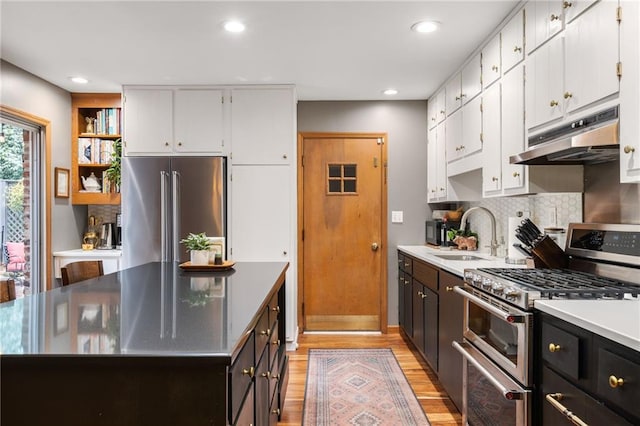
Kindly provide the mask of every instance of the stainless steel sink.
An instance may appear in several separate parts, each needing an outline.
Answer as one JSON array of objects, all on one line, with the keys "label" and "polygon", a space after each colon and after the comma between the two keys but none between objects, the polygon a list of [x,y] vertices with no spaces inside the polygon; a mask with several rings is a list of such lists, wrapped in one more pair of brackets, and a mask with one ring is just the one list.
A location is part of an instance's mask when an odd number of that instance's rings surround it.
[{"label": "stainless steel sink", "polygon": [[484,258],[472,255],[454,254],[443,254],[441,255],[434,255],[434,256],[445,260],[460,261],[484,260],[486,260]]}]

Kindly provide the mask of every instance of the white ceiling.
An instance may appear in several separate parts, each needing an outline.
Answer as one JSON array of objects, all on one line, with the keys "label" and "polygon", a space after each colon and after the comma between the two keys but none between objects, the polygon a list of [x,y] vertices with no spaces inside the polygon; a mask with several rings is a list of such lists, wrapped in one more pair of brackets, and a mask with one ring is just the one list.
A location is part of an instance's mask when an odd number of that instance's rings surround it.
[{"label": "white ceiling", "polygon": [[[103,1],[41,2],[0,0],[1,58],[71,92],[119,92],[123,84],[295,84],[300,100],[364,100],[389,99],[381,91],[392,86],[400,92],[393,99],[426,99],[443,83],[514,8],[519,0],[475,1],[319,1],[252,2],[240,1],[207,1],[185,2],[153,1]],[[441,21],[441,30],[431,34],[420,34],[410,31],[411,24],[426,19]],[[242,34],[225,33],[220,24],[230,18],[241,19],[248,29]],[[73,84],[69,78],[80,74],[91,81],[85,85]]]}]

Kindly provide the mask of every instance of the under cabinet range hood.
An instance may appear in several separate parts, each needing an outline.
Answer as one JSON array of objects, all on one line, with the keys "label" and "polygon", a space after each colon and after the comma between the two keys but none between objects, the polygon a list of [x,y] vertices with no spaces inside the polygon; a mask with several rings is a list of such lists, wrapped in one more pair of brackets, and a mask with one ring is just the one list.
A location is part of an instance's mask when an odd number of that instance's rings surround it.
[{"label": "under cabinet range hood", "polygon": [[510,156],[510,164],[541,165],[550,165],[554,164],[561,165],[594,164],[612,161],[619,158],[619,121],[618,106],[610,109],[591,115],[529,138],[527,150],[519,154]]}]

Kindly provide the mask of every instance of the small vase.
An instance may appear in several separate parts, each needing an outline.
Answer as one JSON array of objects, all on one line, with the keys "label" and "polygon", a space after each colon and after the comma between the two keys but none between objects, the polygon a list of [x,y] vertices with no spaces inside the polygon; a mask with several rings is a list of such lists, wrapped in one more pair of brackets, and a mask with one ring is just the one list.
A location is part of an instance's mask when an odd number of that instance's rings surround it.
[{"label": "small vase", "polygon": [[209,251],[207,250],[191,250],[190,253],[191,264],[194,265],[207,265],[209,262]]}]

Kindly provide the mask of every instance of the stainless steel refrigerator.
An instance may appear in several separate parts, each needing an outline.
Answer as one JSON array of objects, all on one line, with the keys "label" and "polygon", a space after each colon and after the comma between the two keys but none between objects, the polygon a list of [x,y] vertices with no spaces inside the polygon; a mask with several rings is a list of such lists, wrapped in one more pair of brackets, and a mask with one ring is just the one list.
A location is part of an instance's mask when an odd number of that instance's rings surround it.
[{"label": "stainless steel refrigerator", "polygon": [[137,266],[151,261],[171,261],[184,262],[189,260],[189,254],[179,241],[191,233],[205,232],[208,237],[224,237],[226,233],[226,157],[122,157],[122,235],[123,262],[125,268]]}]

